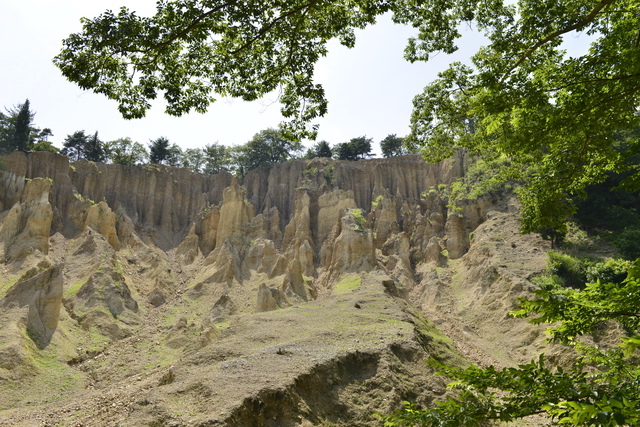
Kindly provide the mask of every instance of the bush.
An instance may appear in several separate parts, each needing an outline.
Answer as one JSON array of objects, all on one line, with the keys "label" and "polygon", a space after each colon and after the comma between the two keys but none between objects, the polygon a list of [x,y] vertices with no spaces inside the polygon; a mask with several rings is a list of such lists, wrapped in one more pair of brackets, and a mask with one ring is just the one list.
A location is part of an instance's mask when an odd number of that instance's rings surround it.
[{"label": "bush", "polygon": [[560,288],[565,287],[565,281],[560,276],[556,275],[539,275],[541,276],[536,276],[531,279],[532,282],[540,288],[546,290],[551,290]]},{"label": "bush", "polygon": [[599,280],[603,283],[620,283],[626,279],[629,270],[633,265],[633,263],[629,261],[620,259],[609,259],[609,260],[592,264],[586,268],[586,278],[589,283],[593,283]]},{"label": "bush", "polygon": [[629,260],[634,260],[640,257],[640,228],[634,228],[627,228],[623,231],[614,239],[613,243],[623,257]]},{"label": "bush", "polygon": [[547,264],[547,270],[550,275],[556,275],[563,279],[566,285],[575,288],[583,288],[587,280],[585,264],[579,259],[575,257],[549,250]]},{"label": "bush", "polygon": [[351,212],[353,216],[356,226],[356,231],[360,232],[364,232],[366,224],[366,220],[361,209],[352,209]]}]

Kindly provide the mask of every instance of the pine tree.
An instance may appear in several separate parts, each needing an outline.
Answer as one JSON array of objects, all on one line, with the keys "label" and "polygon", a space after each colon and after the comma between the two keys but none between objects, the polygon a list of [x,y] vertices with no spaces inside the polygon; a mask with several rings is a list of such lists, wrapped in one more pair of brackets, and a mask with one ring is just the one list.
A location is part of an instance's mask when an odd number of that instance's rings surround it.
[{"label": "pine tree", "polygon": [[0,113],[0,150],[7,152],[19,150],[20,151],[30,151],[33,147],[34,142],[42,131],[32,125],[35,114],[30,111],[30,103],[28,99],[22,104],[20,104],[11,109],[7,109],[7,114]]},{"label": "pine tree", "polygon": [[90,161],[97,162],[104,162],[106,159],[106,155],[104,147],[102,141],[98,137],[98,132],[96,131],[94,135],[87,138],[84,147],[83,153],[85,158]]},{"label": "pine tree", "polygon": [[171,155],[171,149],[169,140],[165,137],[160,137],[155,140],[151,140],[151,143],[149,147],[149,159],[151,163],[162,164],[166,162],[170,159]]},{"label": "pine tree", "polygon": [[84,130],[76,131],[73,135],[68,135],[63,144],[64,148],[61,150],[62,154],[67,155],[71,161],[76,161],[84,157],[84,153],[85,147],[87,143],[88,138],[85,134]]},{"label": "pine tree", "polygon": [[305,157],[310,159],[313,158],[323,158],[321,157],[331,158],[333,154],[330,146],[327,141],[322,140],[309,148]]},{"label": "pine tree", "polygon": [[30,103],[28,98],[20,107],[15,123],[13,137],[12,146],[15,150],[24,151],[28,151],[30,144],[31,123],[32,121],[33,115],[30,111]]}]

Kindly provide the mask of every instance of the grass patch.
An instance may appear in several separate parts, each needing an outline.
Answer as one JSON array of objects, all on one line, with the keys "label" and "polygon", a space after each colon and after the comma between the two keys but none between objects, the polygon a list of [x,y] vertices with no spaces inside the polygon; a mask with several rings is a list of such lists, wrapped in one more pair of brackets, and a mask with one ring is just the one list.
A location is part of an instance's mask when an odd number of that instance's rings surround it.
[{"label": "grass patch", "polygon": [[31,372],[18,381],[12,381],[0,382],[0,411],[17,407],[34,406],[65,400],[85,387],[84,374],[68,366],[63,357],[58,356],[62,349],[52,344],[43,350],[39,350],[30,341],[27,334],[23,331],[25,343],[24,350],[25,361],[24,365],[32,366]]},{"label": "grass patch", "polygon": [[82,195],[78,193],[74,193],[74,196],[80,201],[84,203],[87,203],[93,206],[94,204],[95,206],[96,202],[88,198],[83,197]]},{"label": "grass patch", "polygon": [[357,275],[353,274],[349,274],[343,278],[340,282],[335,285],[332,294],[335,295],[343,295],[352,292],[360,288],[361,282],[361,277]]},{"label": "grass patch", "polygon": [[3,299],[8,291],[17,281],[20,277],[20,275],[13,275],[15,276],[10,276],[5,280],[0,281],[0,299]]},{"label": "grass patch", "polygon": [[145,339],[139,347],[144,355],[145,362],[142,366],[142,372],[150,370],[158,367],[163,368],[174,364],[181,354],[181,350],[176,350],[168,348],[162,344],[159,343],[159,336],[152,339]]},{"label": "grass patch", "polygon": [[64,291],[64,297],[68,299],[68,298],[75,297],[84,284],[86,284],[86,281],[75,284]]},{"label": "grass patch", "polygon": [[412,313],[415,317],[414,322],[414,329],[418,341],[429,354],[431,357],[448,366],[461,367],[466,367],[468,363],[461,354],[457,351],[453,342],[450,338],[445,335],[432,323],[423,315],[416,311]]},{"label": "grass patch", "polygon": [[231,320],[228,320],[228,321],[216,323],[213,325],[219,330],[223,330],[229,328],[231,324]]},{"label": "grass patch", "polygon": [[122,267],[118,260],[114,260],[113,264],[115,272],[122,277],[124,274]]}]

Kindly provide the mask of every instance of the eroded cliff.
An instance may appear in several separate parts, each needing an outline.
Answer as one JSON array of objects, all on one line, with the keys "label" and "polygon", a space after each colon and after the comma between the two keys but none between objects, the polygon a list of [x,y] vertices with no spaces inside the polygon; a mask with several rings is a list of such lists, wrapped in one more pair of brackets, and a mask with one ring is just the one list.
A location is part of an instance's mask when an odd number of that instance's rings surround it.
[{"label": "eroded cliff", "polygon": [[[70,164],[65,156],[43,153],[15,153],[0,158],[0,259],[3,275],[0,284],[0,423],[27,424],[35,404],[51,423],[72,412],[69,425],[161,425],[165,424],[234,425],[311,425],[327,422],[348,425],[373,425],[372,413],[389,411],[408,398],[425,404],[446,392],[442,379],[435,379],[423,361],[432,356],[458,365],[481,354],[507,364],[518,358],[491,353],[482,343],[491,343],[489,331],[461,332],[459,326],[467,322],[470,328],[504,323],[504,329],[525,330],[522,321],[502,319],[514,296],[528,292],[527,272],[511,267],[497,268],[484,221],[512,221],[504,241],[516,239],[523,248],[543,243],[517,234],[516,208],[492,194],[451,211],[440,191],[464,174],[469,159],[462,153],[440,164],[427,164],[418,156],[348,162],[326,159],[300,160],[252,171],[240,182],[229,174],[199,175],[183,169],[153,165],[130,167],[81,161]],[[541,339],[533,332],[518,357],[537,351]],[[543,250],[529,253],[533,269],[542,269]],[[496,315],[478,314],[479,300],[494,305]],[[95,414],[103,399],[110,399],[111,409]],[[439,324],[457,343],[444,336],[432,322]],[[459,271],[469,273],[465,280],[455,274]]]}]

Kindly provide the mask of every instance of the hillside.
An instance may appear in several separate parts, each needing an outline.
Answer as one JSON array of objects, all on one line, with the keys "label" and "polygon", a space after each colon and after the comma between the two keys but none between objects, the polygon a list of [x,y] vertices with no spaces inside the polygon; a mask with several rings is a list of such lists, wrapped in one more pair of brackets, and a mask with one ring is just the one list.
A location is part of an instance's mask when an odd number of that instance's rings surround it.
[{"label": "hillside", "polygon": [[47,153],[14,153],[0,158],[0,425],[139,426],[208,426],[379,425],[374,412],[389,413],[405,399],[427,404],[447,394],[446,381],[425,364],[430,357],[459,366],[472,363],[506,366],[528,361],[544,349],[554,357],[563,349],[548,349],[541,328],[507,316],[517,298],[534,288],[528,279],[545,268],[547,242],[518,233],[518,206],[511,198],[488,194],[451,213],[440,190],[464,174],[470,160],[462,153],[440,164],[427,164],[417,156],[347,162],[325,159],[299,160],[252,171],[240,182],[229,174],[201,175],[177,168],[153,165],[132,167],[80,161],[70,164],[66,157]]}]

